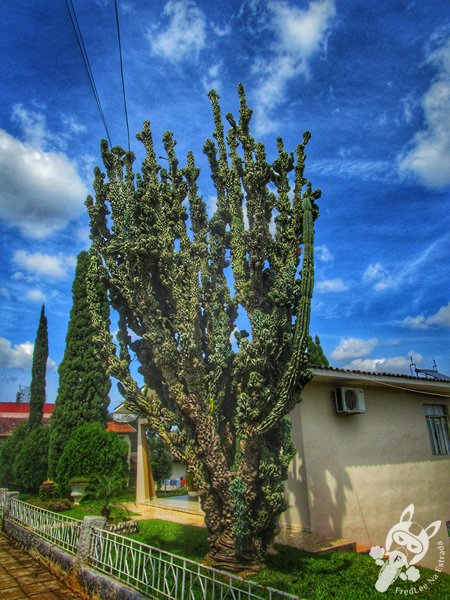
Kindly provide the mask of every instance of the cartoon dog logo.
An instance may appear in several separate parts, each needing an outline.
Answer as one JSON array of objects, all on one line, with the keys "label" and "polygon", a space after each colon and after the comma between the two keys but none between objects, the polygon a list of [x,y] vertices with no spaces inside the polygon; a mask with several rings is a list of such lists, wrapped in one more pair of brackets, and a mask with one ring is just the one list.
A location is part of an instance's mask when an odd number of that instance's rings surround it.
[{"label": "cartoon dog logo", "polygon": [[[412,566],[421,560],[428,550],[429,546],[429,540],[436,534],[440,527],[442,521],[436,521],[424,528],[411,520],[414,513],[414,505],[410,504],[401,514],[400,521],[391,528],[386,537],[385,549],[378,546],[371,548],[370,555],[381,568],[375,587],[379,592],[385,592],[392,583],[399,577],[403,580],[416,581],[420,578],[419,570]],[[389,558],[387,562],[383,560],[385,555]],[[402,572],[404,566],[406,571]]]}]

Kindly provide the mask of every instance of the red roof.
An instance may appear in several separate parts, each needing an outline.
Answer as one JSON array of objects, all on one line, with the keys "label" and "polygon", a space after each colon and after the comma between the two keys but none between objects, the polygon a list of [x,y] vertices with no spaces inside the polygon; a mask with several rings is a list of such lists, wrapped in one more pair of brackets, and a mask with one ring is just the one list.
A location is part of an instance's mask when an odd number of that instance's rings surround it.
[{"label": "red roof", "polygon": [[[29,415],[30,403],[24,403],[0,402],[0,437],[5,437],[10,435],[15,428],[25,422]],[[119,434],[125,434],[136,433],[136,431],[131,425],[124,423],[111,422],[107,422],[107,431],[112,431]],[[49,417],[55,408],[55,404],[44,404],[43,409],[44,418],[43,419],[43,424],[49,423]],[[2,416],[6,414],[7,416]]]},{"label": "red roof", "polygon": [[[30,405],[29,403],[4,402],[0,402],[0,413],[15,413],[19,415],[29,415]],[[43,414],[52,414],[56,404],[43,404]]]},{"label": "red roof", "polygon": [[111,421],[107,423],[107,431],[113,431],[117,433],[135,433],[136,431],[131,425],[127,424],[119,423]]}]

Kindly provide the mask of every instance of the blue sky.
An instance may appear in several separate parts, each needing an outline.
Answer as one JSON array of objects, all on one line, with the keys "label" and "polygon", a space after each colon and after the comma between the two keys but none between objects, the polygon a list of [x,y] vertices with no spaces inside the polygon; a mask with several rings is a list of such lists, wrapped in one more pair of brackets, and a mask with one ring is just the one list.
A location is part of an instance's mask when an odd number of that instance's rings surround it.
[{"label": "blue sky", "polygon": [[[173,0],[163,1],[119,0],[124,68],[132,147],[141,161],[143,153],[134,135],[149,118],[160,153],[162,132],[173,130],[180,159],[192,148],[202,169],[199,186],[210,210],[214,208],[214,192],[201,146],[213,129],[207,92],[213,87],[220,93],[223,112],[237,112],[237,83],[243,82],[254,113],[253,131],[265,143],[269,157],[275,157],[277,135],[282,135],[287,148],[293,150],[307,128],[314,135],[308,147],[307,176],[322,190],[321,217],[316,225],[317,261],[311,331],[318,334],[334,367],[409,373],[410,355],[422,368],[431,367],[435,358],[439,370],[450,374],[450,287],[449,283],[450,205],[450,10],[448,2],[326,0],[306,1],[258,0],[238,1]],[[85,195],[90,192],[93,167],[99,163],[99,142],[105,135],[64,2],[32,3],[5,3],[1,8],[0,199],[1,264],[0,273],[0,401],[14,400],[18,386],[30,384],[32,350],[42,301],[48,315],[50,356],[47,383],[48,401],[56,400],[57,366],[63,357],[76,255],[89,245]],[[127,145],[113,0],[73,0],[113,144]],[[113,387],[111,394],[115,404],[120,397]]]}]

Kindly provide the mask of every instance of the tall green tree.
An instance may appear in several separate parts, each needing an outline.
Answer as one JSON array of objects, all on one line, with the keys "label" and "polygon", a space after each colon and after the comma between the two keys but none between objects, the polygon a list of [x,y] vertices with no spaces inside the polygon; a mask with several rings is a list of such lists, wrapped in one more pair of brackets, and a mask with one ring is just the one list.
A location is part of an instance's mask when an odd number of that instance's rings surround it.
[{"label": "tall green tree", "polygon": [[29,434],[29,428],[28,423],[24,423],[14,429],[12,433],[0,446],[0,487],[13,487],[18,483],[15,481],[14,470],[15,461],[21,450]]},{"label": "tall green tree", "polygon": [[45,315],[45,306],[43,305],[41,309],[40,318],[33,352],[32,371],[32,377],[30,389],[30,410],[28,422],[30,431],[41,424],[43,413],[43,407],[46,397],[46,369],[48,356],[49,352],[48,347],[48,332],[47,319]]},{"label": "tall green tree", "polygon": [[50,432],[50,428],[46,425],[41,425],[34,428],[24,440],[17,450],[12,469],[15,483],[22,489],[33,492],[37,492],[39,487],[46,478],[48,466],[48,453]]},{"label": "tall green tree", "polygon": [[[94,339],[94,330],[87,302],[87,275],[89,260],[89,252],[83,251],[78,256],[75,276],[72,289],[73,301],[68,328],[64,357],[59,368],[59,385],[55,408],[51,418],[51,432],[49,452],[49,476],[55,476],[58,461],[72,432],[81,425],[94,421],[106,426],[111,382],[104,362],[99,356]],[[95,297],[99,311],[99,317],[104,321],[105,326],[109,325],[109,307],[106,290],[99,280],[91,284],[91,292]]]},{"label": "tall green tree", "polygon": [[[209,92],[216,129],[204,145],[217,195],[217,210],[209,221],[197,185],[199,170],[190,151],[185,166],[180,168],[171,131],[163,135],[167,163],[158,164],[148,121],[138,137],[147,150],[140,174],[133,171],[134,153],[100,144],[106,173],[96,168],[94,186],[96,198],[87,197],[93,247],[90,273],[94,282],[100,274],[107,281],[111,302],[119,314],[118,351],[100,313],[93,293],[90,302],[110,374],[118,379],[129,407],[147,416],[149,425],[169,447],[174,459],[184,463],[194,479],[205,515],[212,564],[234,571],[258,567],[274,537],[279,515],[285,510],[284,483],[295,451],[290,435],[289,413],[300,400],[300,392],[312,377],[306,352],[314,274],[313,259],[314,220],[319,216],[316,201],[321,195],[304,176],[305,148],[312,134],[306,132],[295,153],[286,151],[281,137],[277,139],[277,157],[268,163],[264,144],[255,142],[249,128],[252,111],[248,107],[243,86],[239,86],[240,116],[238,121],[230,114],[225,115],[231,128],[225,133],[216,91]],[[129,363],[137,359],[146,384],[142,389],[133,378]],[[251,331],[237,330],[238,311],[246,313]],[[239,347],[233,352],[232,331]],[[233,277],[233,292],[228,285]]]},{"label": "tall green tree", "polygon": [[311,367],[329,366],[329,362],[322,348],[319,337],[317,334],[313,340],[312,336],[308,336],[307,349],[309,359],[309,363]]}]

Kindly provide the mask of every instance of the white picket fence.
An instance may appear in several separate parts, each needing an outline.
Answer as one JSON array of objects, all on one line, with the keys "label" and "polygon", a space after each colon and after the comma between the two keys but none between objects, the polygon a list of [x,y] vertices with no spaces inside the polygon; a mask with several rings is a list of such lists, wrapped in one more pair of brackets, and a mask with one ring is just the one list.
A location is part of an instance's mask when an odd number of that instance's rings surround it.
[{"label": "white picket fence", "polygon": [[[89,550],[82,558],[89,566],[141,592],[144,597],[178,600],[298,600],[298,596],[260,585],[256,583],[135,541],[107,530],[90,526],[89,531]],[[78,551],[83,522],[32,506],[14,498],[9,499],[7,515],[4,514],[5,506],[5,494],[0,491],[0,519],[7,518],[69,553],[76,555]]]}]

